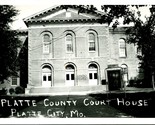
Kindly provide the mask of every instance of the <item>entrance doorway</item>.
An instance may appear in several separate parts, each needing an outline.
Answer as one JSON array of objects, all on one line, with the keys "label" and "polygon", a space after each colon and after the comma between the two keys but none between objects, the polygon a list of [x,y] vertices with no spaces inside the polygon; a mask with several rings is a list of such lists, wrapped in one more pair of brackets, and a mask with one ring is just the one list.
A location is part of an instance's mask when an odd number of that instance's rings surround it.
[{"label": "entrance doorway", "polygon": [[89,67],[89,85],[97,85],[98,83],[98,72],[97,65],[95,64],[90,64]]},{"label": "entrance doorway", "polygon": [[66,73],[66,78],[65,85],[68,86],[74,86],[75,82],[75,70],[73,65],[67,65],[66,67],[66,71],[65,75]]},{"label": "entrance doorway", "polygon": [[111,70],[107,71],[107,73],[109,86],[109,90],[120,90],[121,86],[121,70]]},{"label": "entrance doorway", "polygon": [[51,67],[47,66],[44,66],[42,69],[42,87],[51,87],[52,82],[52,78]]}]

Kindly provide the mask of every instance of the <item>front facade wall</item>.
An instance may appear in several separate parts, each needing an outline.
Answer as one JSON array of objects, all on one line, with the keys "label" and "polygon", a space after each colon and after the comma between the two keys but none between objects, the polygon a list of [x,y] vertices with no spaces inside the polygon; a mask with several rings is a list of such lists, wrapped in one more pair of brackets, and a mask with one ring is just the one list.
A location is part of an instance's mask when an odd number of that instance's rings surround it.
[{"label": "front facade wall", "polygon": [[[89,85],[89,73],[88,68],[89,64],[94,63],[98,66],[98,71],[97,69],[98,76],[98,80],[97,85],[101,85],[101,80],[105,79],[105,69],[107,66],[108,62],[108,37],[107,37],[109,33],[108,27],[104,26],[95,26],[91,25],[91,26],[72,27],[68,26],[60,28],[61,27],[41,28],[35,28],[29,29],[29,80],[29,84],[32,86],[42,86],[42,67],[46,64],[51,66],[52,72],[52,81],[51,86],[65,86],[66,77],[65,73],[66,71],[65,67],[67,64],[71,64],[75,66],[75,79],[74,86],[82,86]],[[52,38],[52,42],[50,46],[50,54],[43,54],[42,35],[42,34],[46,32],[48,32],[51,34]],[[65,35],[68,31],[74,34],[73,47],[73,53],[66,53],[65,46]],[[96,36],[96,44],[95,42],[96,51],[94,52],[89,52],[88,44],[87,35],[90,32],[94,32]]]},{"label": "front facade wall", "polygon": [[137,54],[137,49],[135,45],[133,44],[127,44],[126,42],[126,57],[119,57],[119,40],[122,39],[126,39],[126,37],[125,33],[118,33],[120,32],[114,33],[111,31],[109,35],[109,45],[108,43],[110,51],[109,52],[109,56],[110,58],[108,63],[111,64],[118,64],[119,67],[121,67],[121,65],[126,65],[128,68],[128,80],[133,79],[136,77],[137,77],[138,73],[138,65],[139,61],[137,57],[136,58]]},{"label": "front facade wall", "polygon": [[[113,33],[107,26],[99,24],[85,25],[81,24],[80,26],[72,25],[57,26],[41,27],[34,28],[33,26],[29,29],[28,33],[29,43],[28,47],[29,49],[29,68],[28,66],[29,74],[29,85],[36,87],[43,87],[42,74],[42,70],[45,65],[49,66],[51,70],[51,86],[55,86],[60,87],[66,86],[66,66],[70,64],[74,66],[74,81],[73,86],[86,86],[90,85],[89,77],[89,65],[94,63],[97,67],[97,85],[102,85],[103,81],[107,79],[106,74],[106,68],[110,65],[116,64],[120,67],[123,64],[127,65],[128,69],[128,79],[136,77],[137,73],[137,68],[138,60],[136,57],[135,45],[126,44],[126,52],[127,56],[124,58],[119,57],[119,42],[118,42],[120,38],[126,39],[125,33]],[[50,48],[50,54],[43,53],[43,34],[50,34],[51,39]],[[72,34],[73,38],[73,53],[66,53],[65,37],[67,33]],[[88,34],[91,32],[95,34],[95,41],[96,52],[89,52],[88,41]]]}]

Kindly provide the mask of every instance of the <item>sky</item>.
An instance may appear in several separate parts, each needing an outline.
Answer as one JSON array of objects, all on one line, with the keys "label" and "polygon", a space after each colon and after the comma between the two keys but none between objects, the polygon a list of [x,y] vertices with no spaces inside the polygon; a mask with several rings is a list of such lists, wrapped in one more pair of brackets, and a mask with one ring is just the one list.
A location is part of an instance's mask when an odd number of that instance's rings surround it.
[{"label": "sky", "polygon": [[[144,0],[139,3],[138,3],[134,0],[126,1],[125,3],[125,0],[117,0],[117,2],[116,4],[116,0],[108,0],[111,2],[109,2],[106,0],[0,0],[0,5],[13,5],[15,6],[18,11],[19,9],[19,14],[15,19],[15,20],[11,26],[12,29],[25,29],[27,28],[23,21],[23,18],[25,18],[31,15],[43,10],[51,7],[55,5],[64,4],[71,4],[69,5],[75,4],[79,5],[80,4],[84,5],[88,5],[92,4],[98,8],[99,10],[100,8],[100,6],[104,4],[112,4],[110,5],[119,4],[137,4],[153,4],[148,2],[150,1]],[[146,10],[143,10],[143,11],[147,13]]]},{"label": "sky", "polygon": [[[25,29],[27,28],[23,21],[23,18],[25,18],[36,13],[48,8],[49,8],[56,5],[63,4],[85,4],[87,5],[91,3],[87,2],[89,3],[85,2],[75,2],[75,0],[72,0],[72,2],[70,2],[71,0],[66,2],[66,0],[65,1],[65,2],[57,0],[26,0],[23,2],[21,2],[22,0],[21,1],[17,0],[12,0],[12,2],[9,2],[11,1],[6,2],[7,0],[3,2],[0,2],[1,5],[1,3],[4,4],[14,5],[15,6],[18,11],[19,9],[19,14],[15,19],[15,20],[11,26],[12,29]],[[99,8],[100,9],[101,4],[94,3],[92,4]],[[4,0],[0,0],[2,1]]]}]

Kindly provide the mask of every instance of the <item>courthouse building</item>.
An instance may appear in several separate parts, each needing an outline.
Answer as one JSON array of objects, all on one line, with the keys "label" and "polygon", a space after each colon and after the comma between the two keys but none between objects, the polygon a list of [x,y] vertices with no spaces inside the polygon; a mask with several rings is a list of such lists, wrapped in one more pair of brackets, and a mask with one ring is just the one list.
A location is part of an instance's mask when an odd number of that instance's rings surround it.
[{"label": "courthouse building", "polygon": [[130,79],[132,79],[138,75],[138,60],[136,56],[137,51],[135,45],[126,43],[125,28],[121,27],[114,30],[108,26],[108,24],[99,23],[103,14],[102,12],[97,11],[91,12],[85,7],[82,9],[86,10],[82,13],[79,13],[78,6],[74,5],[70,6],[66,9],[65,6],[60,5],[42,11],[35,14],[24,19],[25,24],[27,25],[28,31],[28,82],[26,90],[26,93],[50,93],[54,91],[57,92],[85,92],[113,90],[121,89],[125,87],[128,83]]}]

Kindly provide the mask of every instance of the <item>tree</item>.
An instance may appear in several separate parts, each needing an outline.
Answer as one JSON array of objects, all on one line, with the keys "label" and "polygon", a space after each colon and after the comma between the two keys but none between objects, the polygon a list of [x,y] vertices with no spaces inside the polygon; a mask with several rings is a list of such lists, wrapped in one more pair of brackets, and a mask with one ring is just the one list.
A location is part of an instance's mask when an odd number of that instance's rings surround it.
[{"label": "tree", "polygon": [[[127,40],[128,43],[137,45],[139,50],[141,50],[142,54],[137,56],[137,57],[140,61],[140,68],[142,68],[144,73],[144,78],[143,85],[145,86],[149,86],[151,85],[152,75],[155,71],[155,33],[154,29],[155,25],[155,6],[152,6],[150,10],[151,13],[149,17],[146,18],[146,21],[143,21],[140,9],[142,7],[146,7],[146,5],[102,5],[101,8],[103,11],[102,15],[101,13],[101,18],[99,21],[98,19],[99,23],[106,23],[109,25],[111,25],[111,23],[114,30],[116,29],[120,22],[119,21],[120,17],[123,21],[123,24],[128,24],[133,23],[133,26],[129,27],[126,32],[128,37]],[[82,5],[79,6],[79,13],[87,12],[93,13],[98,9],[92,5],[87,5],[86,7]],[[61,7],[63,7],[66,9],[70,6],[67,6],[65,5]]]},{"label": "tree", "polygon": [[13,6],[9,5],[0,5],[0,81],[2,84],[4,80],[13,75],[17,76],[17,69],[18,71],[17,63],[18,49],[21,45],[21,43],[19,39],[18,38],[18,34],[15,30],[11,30],[10,25],[14,20],[15,16],[17,16],[18,12]]},{"label": "tree", "polygon": [[[145,22],[143,17],[142,19],[142,14],[140,10],[141,7],[147,7],[148,9],[148,6],[144,5],[102,5],[101,8],[103,10],[103,14],[101,16],[101,20],[98,21],[101,23],[107,23],[109,26],[111,23],[114,30],[116,29],[120,22],[119,21],[120,17],[123,21],[123,24],[133,24],[133,26],[129,27],[126,32],[127,36],[127,41],[128,43],[137,45],[138,48],[136,49],[141,50],[141,55],[137,55],[137,57],[140,61],[140,67],[138,67],[143,69],[144,76],[143,83],[144,88],[145,87],[149,87],[152,85],[150,84],[154,82],[154,77],[152,77],[155,73],[155,6],[150,6],[150,16],[145,18],[146,19]],[[88,12],[96,11],[96,7],[92,6],[87,6]],[[79,8],[79,12],[82,12],[86,10],[82,9],[83,6],[80,6]]]},{"label": "tree", "polygon": [[143,84],[146,88],[147,87],[151,86],[152,80],[152,75],[154,74],[155,70],[155,13],[151,10],[155,7],[152,6],[150,10],[152,11],[149,17],[147,17],[145,22],[140,19],[141,14],[136,18],[135,16],[134,19],[134,26],[128,29],[127,32],[128,33],[130,34],[127,40],[128,40],[129,43],[133,43],[138,45],[138,49],[140,49],[142,54],[137,56],[140,61],[141,61],[140,66],[140,68],[142,68],[144,72],[144,79]]},{"label": "tree", "polygon": [[[145,18],[146,19],[144,22],[144,19],[140,17],[142,17],[141,11],[138,9],[145,6],[143,5],[139,5],[141,6],[135,5],[130,6],[126,5],[114,5],[116,6],[110,5],[111,6],[107,5],[106,6],[102,6],[102,8],[105,14],[102,17],[102,21],[103,23],[107,22],[109,25],[114,19],[116,20],[112,25],[114,29],[119,25],[119,19],[120,17],[123,18],[123,24],[128,24],[133,23],[133,26],[129,27],[126,32],[128,37],[127,40],[128,43],[137,45],[138,48],[136,49],[141,50],[141,54],[136,57],[140,60],[140,68],[144,69],[143,70],[144,75],[143,84],[144,87],[150,87],[152,82],[154,81],[154,77],[151,76],[154,75],[155,71],[155,6],[150,7],[150,16]],[[134,11],[130,9],[134,7]]]}]

